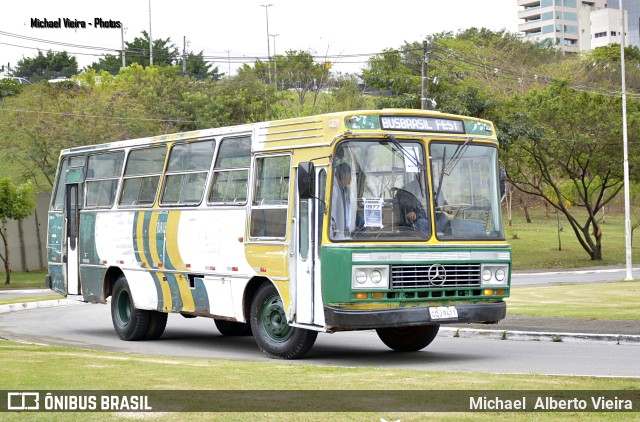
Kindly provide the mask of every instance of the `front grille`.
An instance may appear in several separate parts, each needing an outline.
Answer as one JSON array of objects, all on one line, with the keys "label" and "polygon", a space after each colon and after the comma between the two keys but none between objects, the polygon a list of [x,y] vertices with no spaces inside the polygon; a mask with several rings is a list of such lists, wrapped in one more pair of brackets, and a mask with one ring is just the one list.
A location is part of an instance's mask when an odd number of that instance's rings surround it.
[{"label": "front grille", "polygon": [[391,265],[391,287],[395,289],[418,288],[436,288],[469,287],[480,286],[481,280],[481,264],[429,264],[425,265]]}]

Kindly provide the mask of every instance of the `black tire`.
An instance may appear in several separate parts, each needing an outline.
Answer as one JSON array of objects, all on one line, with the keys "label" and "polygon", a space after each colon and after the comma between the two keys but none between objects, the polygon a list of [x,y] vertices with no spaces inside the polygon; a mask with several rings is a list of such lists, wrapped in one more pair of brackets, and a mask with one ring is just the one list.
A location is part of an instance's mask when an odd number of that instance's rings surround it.
[{"label": "black tire", "polygon": [[223,320],[219,319],[214,319],[216,327],[221,334],[225,336],[248,336],[252,334],[251,326],[250,323],[244,323],[232,321]]},{"label": "black tire", "polygon": [[269,283],[265,283],[259,288],[254,297],[251,306],[250,318],[251,328],[257,345],[264,353],[273,358],[288,359],[294,359],[301,358],[312,348],[318,332],[289,326],[281,299],[275,286]]},{"label": "black tire", "polygon": [[144,310],[136,309],[134,305],[131,293],[126,277],[123,274],[116,282],[113,289],[111,304],[111,312],[113,325],[116,332],[122,340],[131,341],[135,341],[145,339],[150,326],[150,311]]},{"label": "black tire", "polygon": [[435,338],[439,330],[440,325],[425,325],[423,326],[393,327],[376,329],[377,334],[384,344],[395,351],[402,352],[413,352],[418,351],[428,346]]},{"label": "black tire", "polygon": [[149,327],[145,336],[145,340],[154,340],[159,339],[162,335],[166,327],[168,315],[167,313],[156,311],[148,311],[150,315]]}]

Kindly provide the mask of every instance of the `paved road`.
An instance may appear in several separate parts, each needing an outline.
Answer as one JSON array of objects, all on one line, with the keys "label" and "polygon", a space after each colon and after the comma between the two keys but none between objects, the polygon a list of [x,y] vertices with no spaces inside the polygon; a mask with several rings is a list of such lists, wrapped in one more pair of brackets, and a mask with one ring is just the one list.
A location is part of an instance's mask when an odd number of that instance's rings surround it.
[{"label": "paved road", "polygon": [[[295,363],[356,367],[365,366],[427,370],[498,373],[635,377],[640,377],[640,343],[618,344],[614,341],[605,342],[541,341],[500,341],[494,337],[455,335],[455,329],[444,329],[430,346],[420,352],[405,354],[392,352],[381,342],[373,331],[344,332],[333,334],[319,334],[316,344],[306,358]],[[99,350],[161,356],[240,360],[278,363],[269,359],[259,351],[252,337],[223,337],[218,333],[212,320],[206,318],[186,319],[176,314],[170,314],[165,334],[158,341],[125,342],[118,339],[112,327],[109,306],[98,304],[81,304],[74,306],[62,306],[0,314],[0,338],[19,339],[50,344],[68,345]]]},{"label": "paved road", "polygon": [[[566,284],[593,283],[624,280],[626,277],[626,268],[617,266],[613,267],[597,267],[566,271],[557,271],[553,270],[547,271],[515,271],[512,275],[512,286],[536,285],[551,284]],[[640,266],[632,270],[634,279],[640,279]]]}]

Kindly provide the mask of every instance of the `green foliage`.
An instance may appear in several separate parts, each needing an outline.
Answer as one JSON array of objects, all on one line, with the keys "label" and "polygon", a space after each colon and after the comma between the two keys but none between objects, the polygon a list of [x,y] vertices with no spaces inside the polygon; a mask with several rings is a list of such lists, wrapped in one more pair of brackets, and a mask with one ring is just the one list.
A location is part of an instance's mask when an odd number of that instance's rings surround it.
[{"label": "green foliage", "polygon": [[16,95],[22,92],[25,86],[19,82],[9,78],[0,79],[0,100],[6,97]]},{"label": "green foliage", "polygon": [[[620,98],[575,91],[563,83],[542,89],[535,89],[525,94],[515,96],[504,104],[501,109],[502,127],[510,128],[500,136],[505,140],[502,158],[506,165],[510,181],[519,189],[542,198],[566,216],[568,221],[582,246],[593,260],[602,260],[602,235],[597,213],[616,196],[623,186],[621,138]],[[569,205],[585,209],[587,213],[587,219],[581,222]],[[629,111],[637,113],[637,103],[633,103]],[[634,134],[640,128],[635,122]]]},{"label": "green foliage", "polygon": [[[204,60],[203,51],[197,54],[192,53],[188,53],[186,61],[186,75],[188,75],[200,79],[209,77],[218,80],[224,75],[219,72],[218,66],[211,69],[212,65],[208,63]],[[176,65],[181,69],[184,67],[182,65],[183,59],[182,56]]]},{"label": "green foliage", "polygon": [[23,77],[28,79],[32,82],[43,80],[52,79],[58,77],[70,77],[78,73],[78,67],[76,58],[70,55],[65,51],[60,53],[49,50],[45,55],[40,50],[34,58],[24,58],[19,60],[13,72],[13,76]]},{"label": "green foliage", "polygon": [[368,67],[362,70],[362,78],[366,85],[384,92],[389,92],[390,96],[381,97],[378,102],[378,107],[415,108],[420,108],[421,88],[421,65],[417,70],[415,65],[414,48],[400,50],[388,49],[368,60]]},{"label": "green foliage", "polygon": [[[150,38],[148,33],[143,30],[140,37],[135,37],[132,42],[125,42],[125,65],[129,66],[136,63],[144,67],[150,66]],[[170,66],[176,63],[179,55],[177,47],[172,43],[170,38],[164,39],[153,39],[153,62],[154,66]],[[119,70],[122,65],[122,61],[120,57],[112,55],[106,55],[98,61],[91,64],[87,69],[100,70],[104,70],[114,75],[118,74]]]}]

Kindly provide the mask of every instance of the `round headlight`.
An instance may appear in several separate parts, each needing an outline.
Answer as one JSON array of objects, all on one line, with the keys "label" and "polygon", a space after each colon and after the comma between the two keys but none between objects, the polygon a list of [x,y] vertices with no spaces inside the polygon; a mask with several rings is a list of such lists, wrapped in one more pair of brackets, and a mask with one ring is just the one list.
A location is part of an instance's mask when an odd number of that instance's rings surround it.
[{"label": "round headlight", "polygon": [[356,273],[356,279],[357,283],[362,284],[364,284],[367,280],[367,275],[365,271],[363,270],[358,270]]},{"label": "round headlight", "polygon": [[382,273],[378,270],[373,270],[371,274],[371,281],[376,284],[380,283],[382,280]]},{"label": "round headlight", "polygon": [[500,282],[504,280],[506,275],[506,273],[504,269],[501,268],[497,270],[495,276],[496,280],[500,281]]},{"label": "round headlight", "polygon": [[486,281],[490,281],[492,277],[492,272],[489,268],[485,268],[483,271],[482,276],[483,280]]}]

